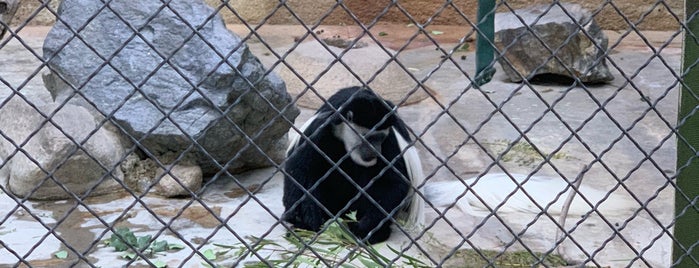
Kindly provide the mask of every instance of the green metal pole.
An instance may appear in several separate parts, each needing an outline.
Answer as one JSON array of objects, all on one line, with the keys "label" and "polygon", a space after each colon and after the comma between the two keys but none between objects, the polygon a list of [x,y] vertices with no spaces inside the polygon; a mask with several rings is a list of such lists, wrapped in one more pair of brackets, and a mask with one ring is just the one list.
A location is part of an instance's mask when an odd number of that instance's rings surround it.
[{"label": "green metal pole", "polygon": [[673,249],[673,261],[674,267],[699,267],[699,217],[699,199],[699,159],[697,153],[699,149],[699,113],[693,110],[699,106],[699,99],[694,96],[699,96],[699,53],[699,18],[697,14],[699,10],[699,0],[685,0],[685,12],[687,29],[685,33],[683,53],[683,77],[684,85],[680,93],[680,98],[678,118],[678,133],[682,139],[678,139],[677,148],[677,187],[675,197],[675,210],[676,220],[674,228],[674,236],[676,240]]},{"label": "green metal pole", "polygon": [[479,0],[478,3],[477,17],[478,21],[476,26],[479,31],[477,36],[476,47],[476,75],[474,81],[477,87],[488,83],[492,78],[495,72],[494,67],[492,63],[494,59],[494,50],[493,46],[494,36],[494,26],[495,0]]}]

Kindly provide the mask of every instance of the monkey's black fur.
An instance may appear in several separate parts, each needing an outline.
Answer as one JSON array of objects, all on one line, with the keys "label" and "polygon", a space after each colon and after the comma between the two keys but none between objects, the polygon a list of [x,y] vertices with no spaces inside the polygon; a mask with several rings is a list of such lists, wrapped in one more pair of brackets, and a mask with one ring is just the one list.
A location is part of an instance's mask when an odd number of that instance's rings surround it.
[{"label": "monkey's black fur", "polygon": [[[377,207],[377,203],[387,212],[396,214],[410,203],[407,199],[411,183],[397,138],[410,142],[408,131],[403,121],[392,112],[393,104],[382,99],[370,90],[357,87],[349,87],[341,90],[328,99],[327,103],[316,112],[316,117],[305,130],[303,134],[321,150],[319,151],[302,138],[288,151],[288,158],[284,168],[288,175],[285,177],[283,203],[286,210],[282,218],[297,228],[318,231],[325,222],[338,213],[346,214],[353,211],[357,211],[357,223],[349,223],[350,230],[359,238],[373,244],[389,239],[391,222],[388,215]],[[342,140],[338,137],[335,130],[344,122],[341,116],[350,122],[362,127],[379,131],[388,130],[388,134],[380,145],[380,153],[387,161],[378,157],[376,164],[369,166],[358,165],[349,155]],[[299,185],[309,191],[313,196],[307,196]],[[346,176],[333,167],[336,163]],[[357,188],[365,188],[365,195]],[[320,207],[324,205],[330,214]],[[386,166],[392,163],[395,168]],[[335,112],[330,105],[340,112]]]}]

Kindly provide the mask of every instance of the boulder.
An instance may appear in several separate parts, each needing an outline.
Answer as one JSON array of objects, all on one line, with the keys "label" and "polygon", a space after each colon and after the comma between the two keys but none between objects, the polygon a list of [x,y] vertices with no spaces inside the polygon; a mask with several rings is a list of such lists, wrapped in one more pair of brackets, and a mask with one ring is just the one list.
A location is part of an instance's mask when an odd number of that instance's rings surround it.
[{"label": "boulder", "polygon": [[[84,105],[95,106],[101,113],[109,115],[133,137],[140,140],[141,148],[155,155],[188,151],[188,158],[196,159],[205,174],[214,174],[230,161],[229,171],[238,171],[270,165],[282,159],[286,140],[285,135],[298,113],[298,109],[292,105],[283,81],[275,73],[268,73],[240,39],[226,28],[219,15],[201,0],[175,0],[164,3],[160,1],[137,1],[121,0],[111,1],[106,9],[102,1],[82,0],[64,0],[59,7],[58,14],[64,22],[57,22],[46,37],[44,45],[44,56],[53,71],[44,76],[45,85],[57,101],[72,100]],[[255,143],[251,145],[245,135],[249,136]],[[78,38],[74,33],[75,29],[80,29]],[[80,91],[80,97],[74,93]]]},{"label": "boulder", "polygon": [[51,122],[46,122],[46,118],[38,112],[37,108],[16,96],[0,108],[0,126],[10,126],[2,129],[7,138],[0,138],[0,157],[3,161],[2,173],[8,176],[8,187],[12,193],[21,197],[29,197],[33,199],[63,199],[72,197],[71,193],[81,196],[87,194],[94,195],[111,192],[122,188],[118,182],[124,178],[118,164],[130,145],[107,125],[102,125],[86,108],[69,104],[59,108],[52,104],[48,107],[40,107],[44,111],[52,111],[59,109],[51,118]]},{"label": "boulder", "polygon": [[[613,80],[604,58],[608,44],[608,39],[588,11],[576,4],[563,4],[563,9],[557,5],[539,5],[510,12],[497,13],[495,17],[495,46],[504,54],[498,60],[509,80],[513,82],[521,82],[523,78],[530,79],[537,75],[544,75],[563,76],[569,78],[578,78],[585,83],[601,83]],[[552,57],[552,50],[558,58]]]},{"label": "boulder", "polygon": [[0,0],[0,41],[3,37],[7,30],[4,25],[9,25],[16,12],[19,5],[19,0]]}]

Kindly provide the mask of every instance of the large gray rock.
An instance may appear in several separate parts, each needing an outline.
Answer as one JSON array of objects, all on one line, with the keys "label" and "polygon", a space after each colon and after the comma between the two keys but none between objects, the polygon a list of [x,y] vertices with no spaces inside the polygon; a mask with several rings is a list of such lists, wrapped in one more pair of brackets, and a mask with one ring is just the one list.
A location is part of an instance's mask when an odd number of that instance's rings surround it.
[{"label": "large gray rock", "polygon": [[[540,5],[508,12],[497,13],[495,17],[495,46],[504,53],[504,57],[497,58],[511,82],[520,82],[524,78],[531,78],[540,74],[550,74],[566,76],[570,78],[577,77],[584,83],[598,83],[611,81],[613,77],[609,70],[603,57],[607,49],[608,40],[588,11],[575,4],[564,4],[565,13],[557,4],[549,9],[550,5]],[[557,58],[552,57],[551,51],[555,51]],[[548,46],[550,50],[543,45],[542,41]]]},{"label": "large gray rock", "polygon": [[9,25],[13,17],[16,12],[19,5],[19,0],[0,0],[0,40],[2,39],[7,30],[3,25]]},{"label": "large gray rock", "polygon": [[[291,98],[286,91],[284,82],[273,72],[265,76],[264,68],[237,36],[228,30],[216,12],[200,0],[170,0],[165,8],[161,1],[139,1],[121,0],[111,1],[106,9],[101,1],[85,0],[66,0],[61,3],[58,13],[65,23],[57,22],[45,40],[44,55],[53,72],[43,78],[47,88],[58,101],[70,98],[76,88],[103,113],[112,114],[116,121],[140,142],[143,148],[156,155],[185,151],[195,141],[203,147],[194,146],[188,158],[196,159],[206,175],[218,172],[217,162],[223,165],[232,160],[229,170],[236,171],[270,165],[270,161],[260,151],[277,161],[281,159],[286,142],[285,135],[290,125],[279,114],[292,122],[298,114],[297,108],[290,106]],[[249,143],[242,132],[253,137],[255,144],[244,147]],[[73,32],[79,29],[79,39]],[[196,33],[188,25],[197,28]]]},{"label": "large gray rock", "polygon": [[[33,199],[57,199],[72,198],[71,193],[81,196],[94,187],[89,194],[94,195],[115,191],[122,188],[116,180],[123,180],[123,174],[118,167],[118,163],[130,145],[109,127],[99,125],[99,121],[86,108],[69,104],[59,109],[49,123],[36,109],[20,98],[13,98],[0,109],[0,125],[7,126],[2,131],[7,138],[0,138],[0,157],[3,161],[2,174],[8,176],[8,188],[15,194],[21,197],[29,197]],[[57,105],[50,105],[41,109],[50,112],[56,109]],[[110,174],[105,175],[109,170],[113,170]],[[67,192],[56,181],[68,190]],[[76,144],[83,144],[81,148]],[[52,173],[49,178],[47,172]]]}]

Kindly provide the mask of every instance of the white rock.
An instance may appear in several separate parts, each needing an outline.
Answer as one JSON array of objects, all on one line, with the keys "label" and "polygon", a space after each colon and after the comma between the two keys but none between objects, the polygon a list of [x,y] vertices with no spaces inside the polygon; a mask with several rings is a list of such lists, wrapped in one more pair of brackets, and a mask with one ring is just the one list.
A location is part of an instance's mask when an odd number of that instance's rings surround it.
[{"label": "white rock", "polygon": [[197,165],[177,164],[166,167],[170,169],[168,174],[164,168],[159,168],[154,179],[159,180],[152,190],[155,194],[167,197],[186,196],[191,195],[187,188],[193,192],[198,191],[201,187],[203,179],[202,169]]},{"label": "white rock", "polygon": [[[23,100],[16,97],[0,108],[0,123],[3,127],[3,132],[9,139],[1,138],[0,156],[5,164],[0,173],[9,175],[8,187],[13,193],[21,197],[28,196],[33,199],[60,199],[69,198],[74,194],[78,196],[99,194],[122,188],[115,180],[122,180],[123,176],[119,168],[114,168],[125,153],[127,147],[124,140],[116,133],[109,130],[104,126],[98,126],[99,121],[85,108],[72,105],[63,106],[48,122],[38,111]],[[54,111],[57,105],[49,103],[48,107],[41,107],[41,111]],[[111,174],[105,176],[110,170]]]}]

